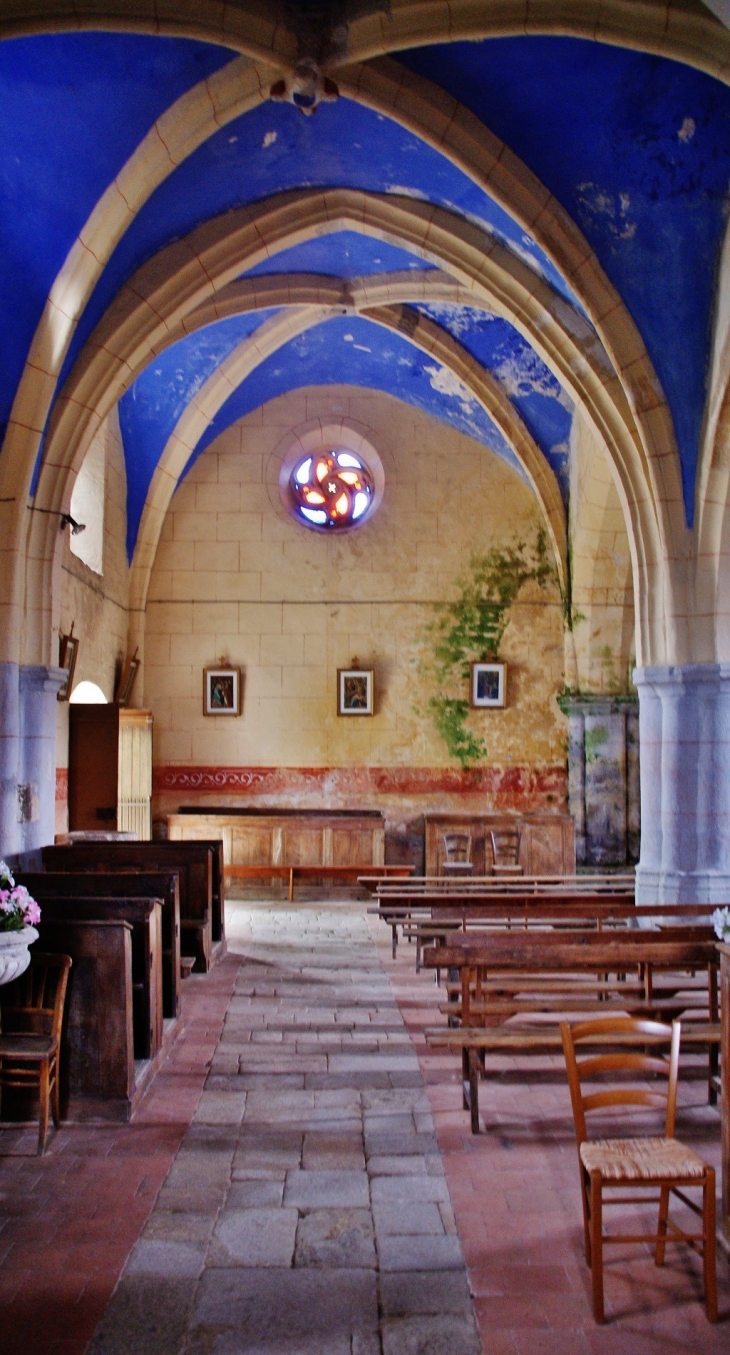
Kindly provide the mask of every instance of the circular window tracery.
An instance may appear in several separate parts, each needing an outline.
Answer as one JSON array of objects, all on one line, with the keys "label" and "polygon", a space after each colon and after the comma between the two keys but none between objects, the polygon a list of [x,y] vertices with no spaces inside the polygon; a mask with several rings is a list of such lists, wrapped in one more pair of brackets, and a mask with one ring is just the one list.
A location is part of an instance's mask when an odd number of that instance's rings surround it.
[{"label": "circular window tracery", "polygon": [[319,531],[344,529],[361,524],[372,507],[375,491],[373,476],[362,458],[349,450],[341,449],[304,456],[296,464],[290,478],[290,488],[296,515],[304,525]]}]

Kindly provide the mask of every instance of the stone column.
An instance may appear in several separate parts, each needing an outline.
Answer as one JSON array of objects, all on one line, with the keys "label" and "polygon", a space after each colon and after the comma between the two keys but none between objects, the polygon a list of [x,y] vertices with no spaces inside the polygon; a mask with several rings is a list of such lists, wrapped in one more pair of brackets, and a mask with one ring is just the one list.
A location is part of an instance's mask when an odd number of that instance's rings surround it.
[{"label": "stone column", "polygon": [[0,667],[0,854],[7,855],[32,849],[53,841],[55,806],[55,751],[56,695],[66,676],[64,670],[43,666],[22,667],[3,663]]},{"label": "stone column", "polygon": [[628,865],[636,858],[639,830],[638,785],[638,749],[636,737],[636,699],[629,697],[596,696],[587,694],[562,699],[560,704],[569,721],[568,769],[569,779],[569,805],[576,829],[576,856],[578,864],[598,866]]},{"label": "stone column", "polygon": [[730,664],[699,664],[638,669],[634,672],[640,700],[642,840],[640,861],[637,870],[637,903],[705,902],[726,903],[730,897]]},{"label": "stone column", "polygon": [[19,850],[18,799],[20,726],[19,667],[17,663],[3,662],[0,666],[0,858]]}]

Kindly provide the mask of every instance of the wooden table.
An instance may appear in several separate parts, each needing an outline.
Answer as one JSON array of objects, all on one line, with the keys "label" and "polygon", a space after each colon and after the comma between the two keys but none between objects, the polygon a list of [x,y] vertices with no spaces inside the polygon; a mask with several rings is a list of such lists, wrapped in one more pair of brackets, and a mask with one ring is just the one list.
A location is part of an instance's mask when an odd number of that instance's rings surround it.
[{"label": "wooden table", "polygon": [[[348,881],[355,883],[373,877],[373,864],[359,865],[336,865],[296,864],[248,865],[232,864],[224,866],[226,879],[284,879],[288,881],[288,901],[293,901],[295,879],[304,880],[318,879]],[[384,878],[407,879],[415,867],[407,865],[377,867],[377,878],[380,882]]]}]

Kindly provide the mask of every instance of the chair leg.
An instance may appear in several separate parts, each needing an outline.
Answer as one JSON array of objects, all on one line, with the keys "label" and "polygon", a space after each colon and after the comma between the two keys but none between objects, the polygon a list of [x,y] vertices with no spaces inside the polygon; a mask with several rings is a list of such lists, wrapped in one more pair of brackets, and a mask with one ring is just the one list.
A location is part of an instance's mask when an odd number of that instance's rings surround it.
[{"label": "chair leg", "polygon": [[585,1260],[589,1268],[591,1265],[591,1235],[590,1212],[590,1179],[582,1166],[580,1167],[581,1176],[581,1196],[583,1212]]},{"label": "chair leg", "polygon": [[42,1155],[45,1149],[48,1128],[49,1106],[49,1061],[47,1057],[40,1062],[39,1075],[39,1098],[40,1102],[38,1154]]},{"label": "chair leg", "polygon": [[469,1098],[468,1094],[469,1074],[469,1053],[468,1049],[465,1045],[462,1049],[462,1082],[463,1108],[469,1110]]},{"label": "chair leg", "polygon": [[590,1175],[591,1254],[592,1297],[594,1318],[597,1323],[604,1323],[604,1315],[602,1227],[602,1179],[599,1171],[592,1171]]},{"label": "chair leg", "polygon": [[667,1228],[667,1221],[670,1191],[669,1187],[663,1185],[660,1190],[659,1214],[657,1231],[658,1237],[655,1252],[655,1262],[657,1266],[663,1266],[665,1258],[665,1252]]},{"label": "chair leg", "polygon": [[60,1129],[60,1097],[59,1074],[58,1055],[56,1054],[53,1059],[52,1082],[52,1088],[51,1111],[54,1125],[56,1129]]},{"label": "chair leg", "polygon": [[470,1099],[471,1133],[477,1136],[480,1132],[479,1121],[479,1102],[478,1098],[479,1078],[478,1050],[472,1046],[469,1050],[469,1079]]},{"label": "chair leg", "polygon": [[703,1253],[703,1264],[706,1314],[709,1321],[717,1322],[718,1318],[716,1280],[716,1224],[715,1173],[713,1168],[707,1167],[703,1189],[703,1222],[704,1226]]}]

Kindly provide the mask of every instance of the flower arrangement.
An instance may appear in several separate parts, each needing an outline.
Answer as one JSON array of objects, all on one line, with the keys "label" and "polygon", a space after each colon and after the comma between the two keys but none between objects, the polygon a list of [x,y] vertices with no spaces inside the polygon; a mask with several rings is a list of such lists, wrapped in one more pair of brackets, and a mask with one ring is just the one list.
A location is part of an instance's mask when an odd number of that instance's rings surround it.
[{"label": "flower arrangement", "polygon": [[712,913],[712,920],[716,936],[723,942],[730,944],[730,907],[727,906],[723,907],[719,907]]},{"label": "flower arrangement", "polygon": [[0,861],[0,932],[22,931],[25,926],[38,924],[42,913],[38,904],[29,894],[24,886],[16,884],[10,869],[4,861]]}]

